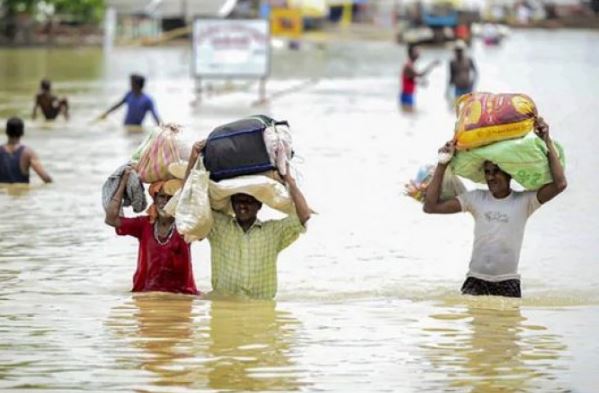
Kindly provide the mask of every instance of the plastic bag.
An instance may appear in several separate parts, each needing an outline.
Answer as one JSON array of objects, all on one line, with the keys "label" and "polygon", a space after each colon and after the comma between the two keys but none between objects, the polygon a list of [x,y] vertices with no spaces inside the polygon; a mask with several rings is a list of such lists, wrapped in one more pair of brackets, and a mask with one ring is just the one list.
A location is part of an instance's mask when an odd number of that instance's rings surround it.
[{"label": "plastic bag", "polygon": [[523,94],[502,94],[480,93],[470,93],[460,97],[456,104],[456,110],[457,120],[455,130],[456,149],[461,150],[474,148],[509,139],[521,137],[529,133],[534,128],[534,120],[537,114],[537,109],[531,98]]},{"label": "plastic bag", "polygon": [[176,217],[176,209],[178,205],[180,196],[181,194],[181,189],[180,189],[173,195],[165,205],[163,209],[166,213],[172,217]]},{"label": "plastic bag", "polygon": [[140,144],[132,154],[130,161],[136,164],[138,163],[142,154],[152,143],[158,134],[162,131],[160,127],[155,127],[146,137]]},{"label": "plastic bag", "polygon": [[[527,190],[536,190],[552,181],[547,155],[547,148],[544,141],[532,133],[522,138],[499,142],[490,145],[467,151],[458,151],[452,160],[450,165],[455,174],[479,183],[486,183],[483,168],[484,162],[488,160],[496,164]],[[565,158],[563,149],[559,143],[554,142],[561,163],[565,166]]]},{"label": "plastic bag", "polygon": [[265,144],[272,163],[277,169],[281,175],[285,175],[287,171],[287,165],[293,157],[292,137],[287,123],[276,124],[274,121],[272,124],[265,129],[263,135]]},{"label": "plastic bag", "polygon": [[[433,165],[430,164],[420,167],[418,172],[415,178],[405,185],[405,195],[411,197],[420,202],[424,202],[426,191],[431,181],[436,167]],[[453,172],[450,167],[447,167],[443,179],[440,196],[441,200],[448,200],[457,196],[466,191],[466,189],[462,182]]]},{"label": "plastic bag", "polygon": [[201,156],[197,161],[195,166],[191,171],[188,178],[180,192],[175,211],[175,219],[178,232],[183,235],[188,242],[205,238],[211,230],[213,223],[213,218],[208,194],[209,180],[209,173],[205,170]]},{"label": "plastic bag", "polygon": [[227,214],[233,215],[233,210],[231,204],[230,197],[235,194],[242,193],[250,195],[272,208],[287,214],[291,214],[295,212],[295,207],[286,187],[282,184],[268,177],[259,175],[248,175],[230,179],[222,180],[218,182],[211,181],[209,191],[211,207],[215,210],[221,211]]},{"label": "plastic bag", "polygon": [[137,171],[143,182],[150,183],[162,180],[166,180],[172,178],[168,170],[169,164],[180,161],[180,154],[177,139],[177,134],[181,128],[175,125],[165,125],[161,127],[161,132],[153,138],[141,153],[137,167]]}]

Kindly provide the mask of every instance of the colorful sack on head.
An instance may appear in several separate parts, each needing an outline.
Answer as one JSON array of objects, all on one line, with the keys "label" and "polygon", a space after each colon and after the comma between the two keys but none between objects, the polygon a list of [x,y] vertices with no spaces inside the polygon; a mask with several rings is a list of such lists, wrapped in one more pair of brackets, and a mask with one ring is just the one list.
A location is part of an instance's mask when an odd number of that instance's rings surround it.
[{"label": "colorful sack on head", "polygon": [[530,132],[534,126],[534,120],[537,115],[537,109],[532,99],[524,94],[502,94],[480,93],[470,93],[459,98],[456,104],[456,110],[457,120],[455,129],[456,149],[463,150],[478,147],[505,140],[521,137]]},{"label": "colorful sack on head", "polygon": [[137,171],[142,181],[146,183],[150,183],[162,180],[167,180],[173,177],[168,170],[169,164],[180,161],[180,155],[176,136],[181,127],[171,124],[161,126],[162,131],[151,140],[149,145],[144,150],[141,154],[137,167]]}]

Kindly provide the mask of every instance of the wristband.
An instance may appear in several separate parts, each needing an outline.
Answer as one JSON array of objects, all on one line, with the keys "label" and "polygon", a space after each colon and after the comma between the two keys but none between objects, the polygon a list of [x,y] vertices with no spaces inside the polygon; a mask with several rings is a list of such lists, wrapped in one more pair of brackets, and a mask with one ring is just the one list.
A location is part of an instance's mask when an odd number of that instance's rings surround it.
[{"label": "wristband", "polygon": [[453,157],[453,154],[446,152],[440,152],[438,155],[438,163],[441,164],[446,164],[450,162]]}]

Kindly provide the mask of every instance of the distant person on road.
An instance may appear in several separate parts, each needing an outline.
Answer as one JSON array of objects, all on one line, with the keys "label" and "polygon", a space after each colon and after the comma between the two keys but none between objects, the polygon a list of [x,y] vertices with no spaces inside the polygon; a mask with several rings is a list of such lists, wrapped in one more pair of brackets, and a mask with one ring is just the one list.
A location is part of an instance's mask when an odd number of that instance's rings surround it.
[{"label": "distant person on road", "polygon": [[134,74],[130,76],[131,90],[125,95],[123,99],[100,116],[100,119],[105,119],[110,113],[119,108],[124,104],[128,105],[124,124],[129,125],[139,126],[142,124],[147,112],[151,113],[157,125],[160,124],[160,119],[156,111],[154,103],[151,97],[142,92],[145,84],[145,78],[140,75]]},{"label": "distant person on road", "polygon": [[401,108],[404,112],[413,112],[415,108],[415,98],[416,82],[422,80],[433,68],[439,64],[439,61],[435,61],[428,65],[422,72],[418,72],[415,67],[415,64],[420,55],[419,48],[415,45],[408,45],[408,61],[404,66],[401,73],[401,91],[399,99]]},{"label": "distant person on road", "polygon": [[69,115],[68,111],[69,107],[68,102],[66,98],[59,98],[52,94],[50,80],[45,79],[40,82],[40,90],[37,94],[34,100],[34,106],[32,114],[32,119],[36,119],[37,112],[37,108],[40,108],[46,120],[55,120],[61,113],[68,121]]},{"label": "distant person on road", "polygon": [[518,271],[519,258],[527,220],[535,210],[562,192],[567,186],[565,174],[557,153],[549,135],[549,128],[542,118],[538,118],[535,125],[535,133],[546,144],[548,162],[553,181],[536,191],[517,192],[510,188],[511,177],[493,162],[484,161],[484,174],[489,190],[474,190],[445,201],[440,200],[440,191],[445,171],[453,156],[455,148],[451,141],[439,150],[439,162],[427,190],[423,208],[426,213],[447,214],[462,212],[470,212],[475,220],[474,243],[467,277],[460,292],[470,295],[489,295],[521,298],[520,278]]},{"label": "distant person on road", "polygon": [[24,123],[20,118],[14,117],[9,119],[6,124],[6,133],[8,137],[8,142],[0,147],[0,183],[19,183],[26,184],[30,182],[29,175],[30,167],[34,170],[45,183],[51,183],[52,179],[49,174],[45,171],[36,153],[30,148],[20,143],[21,138],[24,134]]},{"label": "distant person on road", "polygon": [[460,96],[472,92],[478,77],[478,72],[473,59],[466,55],[465,51],[467,47],[463,41],[459,40],[455,43],[454,52],[454,58],[450,61],[449,68],[449,80],[447,90],[447,96],[449,97],[453,90],[454,100],[457,100]]}]

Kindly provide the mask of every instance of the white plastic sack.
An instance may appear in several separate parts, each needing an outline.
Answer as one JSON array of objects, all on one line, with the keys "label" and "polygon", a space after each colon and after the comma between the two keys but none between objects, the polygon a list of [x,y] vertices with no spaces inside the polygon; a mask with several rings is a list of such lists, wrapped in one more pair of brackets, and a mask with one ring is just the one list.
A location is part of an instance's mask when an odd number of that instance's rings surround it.
[{"label": "white plastic sack", "polygon": [[164,207],[164,211],[172,217],[176,217],[176,211],[181,193],[181,189],[179,189],[171,198]]},{"label": "white plastic sack", "polygon": [[233,215],[233,211],[230,199],[232,195],[239,193],[247,194],[252,196],[261,202],[276,210],[280,211],[286,214],[291,214],[295,212],[295,207],[286,187],[282,184],[268,177],[259,175],[249,175],[228,179],[222,180],[218,182],[210,181],[209,193],[210,203],[213,209],[228,214]]},{"label": "white plastic sack", "polygon": [[209,182],[209,174],[203,166],[202,157],[200,156],[197,161],[188,178],[180,192],[174,215],[177,229],[180,234],[184,235],[185,240],[189,242],[205,238],[211,230],[213,223],[212,213],[208,194]]},{"label": "white plastic sack", "polygon": [[292,143],[292,139],[289,127],[282,125],[274,125],[267,127],[264,131],[263,135],[266,148],[272,163],[278,170],[281,175],[285,175],[287,170],[287,164],[292,158],[293,152]]}]

